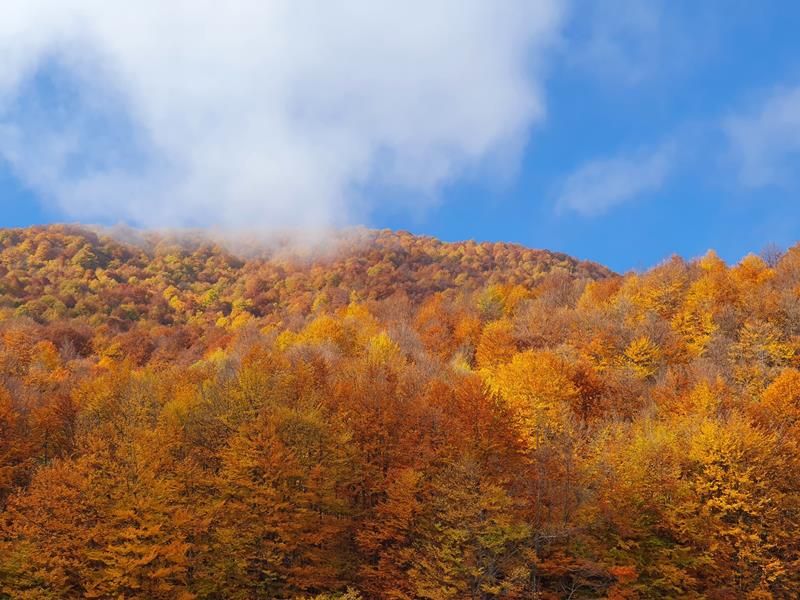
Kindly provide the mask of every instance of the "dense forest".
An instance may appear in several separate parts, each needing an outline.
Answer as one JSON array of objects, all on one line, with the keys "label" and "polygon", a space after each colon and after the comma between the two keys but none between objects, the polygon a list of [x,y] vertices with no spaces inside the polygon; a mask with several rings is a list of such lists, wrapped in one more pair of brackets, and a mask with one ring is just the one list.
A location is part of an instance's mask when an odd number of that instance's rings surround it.
[{"label": "dense forest", "polygon": [[292,598],[340,599],[633,598],[800,598],[800,246],[727,265],[713,252],[692,261],[674,257],[648,271],[618,275],[599,265],[511,244],[447,243],[402,232],[353,230],[310,243],[240,238],[235,243],[200,232],[167,233],[52,226],[0,230],[0,599],[221,599]]}]

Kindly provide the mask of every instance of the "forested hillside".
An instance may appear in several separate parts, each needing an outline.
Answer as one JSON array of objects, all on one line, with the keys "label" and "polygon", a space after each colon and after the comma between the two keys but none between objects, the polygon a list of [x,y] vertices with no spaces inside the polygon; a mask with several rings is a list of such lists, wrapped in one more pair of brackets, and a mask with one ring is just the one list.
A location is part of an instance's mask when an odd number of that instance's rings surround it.
[{"label": "forested hillside", "polygon": [[353,230],[305,247],[289,240],[223,242],[201,233],[108,232],[65,226],[0,230],[0,598],[250,599],[255,598],[381,599],[588,598],[800,598],[800,247],[727,265],[712,252],[692,262],[675,257],[646,272],[618,275],[596,264],[511,244],[448,243],[400,232]]}]

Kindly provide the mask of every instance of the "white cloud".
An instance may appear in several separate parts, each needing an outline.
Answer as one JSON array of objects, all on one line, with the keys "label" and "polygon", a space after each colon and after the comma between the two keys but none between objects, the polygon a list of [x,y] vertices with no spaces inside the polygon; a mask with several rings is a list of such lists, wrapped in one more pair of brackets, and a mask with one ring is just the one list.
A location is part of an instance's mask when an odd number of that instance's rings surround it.
[{"label": "white cloud", "polygon": [[785,182],[796,175],[796,161],[793,165],[790,159],[800,157],[800,86],[778,90],[764,100],[755,110],[730,117],[724,122],[724,129],[740,168],[739,172],[742,183],[754,187]]},{"label": "white cloud", "polygon": [[556,206],[558,210],[570,210],[588,217],[602,215],[617,206],[633,200],[639,195],[654,191],[661,187],[673,168],[674,152],[671,144],[667,144],[651,152],[642,152],[630,155],[599,159],[588,162],[566,177],[559,188]]},{"label": "white cloud", "polygon": [[185,225],[215,223],[231,225],[296,225],[345,222],[358,209],[358,188],[378,182],[429,196],[445,181],[521,146],[531,125],[544,117],[541,77],[545,56],[558,34],[562,13],[559,0],[493,2],[489,0],[386,1],[235,0],[230,2],[141,0],[124,4],[99,0],[7,0],[0,21],[0,154],[20,179],[76,219],[126,219],[142,225]]}]

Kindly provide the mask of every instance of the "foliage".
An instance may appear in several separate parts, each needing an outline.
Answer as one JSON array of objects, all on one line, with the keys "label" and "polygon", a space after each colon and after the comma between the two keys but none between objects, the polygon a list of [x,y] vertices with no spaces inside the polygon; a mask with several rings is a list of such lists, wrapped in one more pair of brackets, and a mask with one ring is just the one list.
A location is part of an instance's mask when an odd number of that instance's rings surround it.
[{"label": "foliage", "polygon": [[767,263],[751,255],[730,268],[713,253],[691,263],[675,257],[647,272],[618,276],[600,266],[509,244],[445,243],[400,232],[356,230],[327,240],[333,248],[300,247],[286,240],[213,240],[199,232],[165,234],[55,226],[0,231],[0,598],[291,598],[356,600],[378,598],[796,598],[800,591],[800,246]]}]

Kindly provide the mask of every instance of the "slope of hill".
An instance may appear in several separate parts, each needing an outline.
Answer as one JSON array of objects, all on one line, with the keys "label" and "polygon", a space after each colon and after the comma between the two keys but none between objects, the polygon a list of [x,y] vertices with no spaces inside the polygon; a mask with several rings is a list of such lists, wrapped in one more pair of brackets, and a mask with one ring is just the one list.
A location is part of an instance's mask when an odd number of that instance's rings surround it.
[{"label": "slope of hill", "polygon": [[[126,231],[95,232],[82,227],[56,226],[6,230],[0,233],[0,304],[8,314],[29,316],[38,321],[51,321],[67,317],[90,316],[96,321],[106,316],[131,321],[149,318],[162,322],[214,321],[230,315],[232,302],[240,300],[241,311],[255,317],[265,317],[292,306],[293,312],[307,313],[315,302],[330,301],[337,307],[347,303],[352,293],[363,299],[379,299],[400,292],[418,301],[433,293],[457,287],[468,291],[489,284],[519,284],[533,288],[549,274],[558,273],[581,279],[596,279],[612,275],[608,268],[560,254],[503,243],[447,243],[402,232],[354,230],[332,234],[305,247],[290,241],[230,240],[230,244],[199,232],[168,234]],[[235,246],[239,251],[225,250]]]},{"label": "slope of hill", "polygon": [[175,234],[117,231],[113,236],[67,225],[0,231],[0,598],[662,598],[787,598],[800,596],[800,265],[800,245],[768,262],[751,255],[730,268],[712,253],[691,263],[676,257],[645,273],[619,276],[596,264],[509,244],[445,243],[404,233],[358,230],[326,238],[326,245],[296,246],[285,241],[217,243],[201,232]]}]

